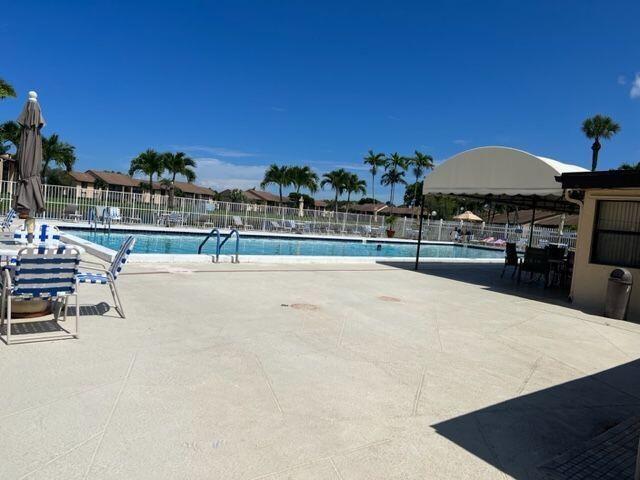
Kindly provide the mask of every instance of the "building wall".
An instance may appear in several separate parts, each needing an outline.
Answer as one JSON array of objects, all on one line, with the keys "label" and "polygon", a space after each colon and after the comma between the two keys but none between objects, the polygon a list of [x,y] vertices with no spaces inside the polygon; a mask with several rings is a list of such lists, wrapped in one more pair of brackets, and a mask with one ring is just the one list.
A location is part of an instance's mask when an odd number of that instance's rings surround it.
[{"label": "building wall", "polygon": [[[584,204],[581,210],[579,219],[575,261],[571,292],[573,300],[576,305],[593,309],[595,313],[603,313],[606,294],[607,280],[611,271],[618,267],[590,263],[591,247],[595,220],[597,200],[640,200],[640,189],[594,190],[586,190]],[[633,321],[640,322],[640,269],[626,268],[632,273],[634,280],[627,319]]]}]

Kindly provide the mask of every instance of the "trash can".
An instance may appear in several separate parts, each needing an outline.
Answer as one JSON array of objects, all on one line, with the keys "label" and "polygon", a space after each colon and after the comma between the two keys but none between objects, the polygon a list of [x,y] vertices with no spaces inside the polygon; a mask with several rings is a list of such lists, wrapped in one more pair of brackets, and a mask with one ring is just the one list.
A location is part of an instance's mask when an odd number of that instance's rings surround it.
[{"label": "trash can", "polygon": [[627,269],[617,268],[611,272],[608,281],[605,305],[605,317],[624,320],[626,316],[633,280],[632,275]]}]

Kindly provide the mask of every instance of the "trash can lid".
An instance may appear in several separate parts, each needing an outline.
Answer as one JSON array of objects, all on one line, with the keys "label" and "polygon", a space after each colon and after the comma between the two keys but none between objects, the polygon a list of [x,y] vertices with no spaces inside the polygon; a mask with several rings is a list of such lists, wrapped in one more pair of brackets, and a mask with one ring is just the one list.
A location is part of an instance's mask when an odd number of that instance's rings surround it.
[{"label": "trash can lid", "polygon": [[614,280],[618,283],[631,284],[633,279],[631,272],[625,269],[618,268],[613,270],[610,274],[610,280]]}]

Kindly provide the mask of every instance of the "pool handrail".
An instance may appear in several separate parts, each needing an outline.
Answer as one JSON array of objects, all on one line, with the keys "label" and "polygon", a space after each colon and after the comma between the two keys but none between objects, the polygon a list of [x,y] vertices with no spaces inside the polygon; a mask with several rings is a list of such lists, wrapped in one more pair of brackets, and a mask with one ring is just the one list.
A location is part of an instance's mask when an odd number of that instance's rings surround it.
[{"label": "pool handrail", "polygon": [[221,236],[220,232],[218,228],[213,228],[207,235],[201,243],[198,248],[198,254],[201,254],[202,249],[208,240],[215,234],[216,236],[215,262],[218,263],[221,249],[224,245],[233,235],[235,233],[236,237],[235,254],[235,258],[234,263],[239,263],[239,248],[240,234],[237,229],[231,229],[229,233],[225,235],[221,243]]},{"label": "pool handrail", "polygon": [[225,236],[224,240],[219,244],[217,254],[218,256],[221,250],[221,249],[224,245],[233,235],[235,233],[236,237],[235,254],[235,263],[239,263],[239,248],[240,234],[238,230],[234,228],[230,230],[229,234]]}]

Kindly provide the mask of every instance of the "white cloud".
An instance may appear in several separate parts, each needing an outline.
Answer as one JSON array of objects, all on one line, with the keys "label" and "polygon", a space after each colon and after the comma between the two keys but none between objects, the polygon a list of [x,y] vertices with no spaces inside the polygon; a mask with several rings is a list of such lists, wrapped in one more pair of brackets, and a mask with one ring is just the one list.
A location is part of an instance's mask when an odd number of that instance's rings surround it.
[{"label": "white cloud", "polygon": [[626,85],[627,83],[627,77],[624,75],[619,75],[617,79],[617,83],[620,85]]},{"label": "white cloud", "polygon": [[248,188],[258,187],[264,176],[264,173],[267,167],[264,165],[247,165],[232,163],[217,158],[205,157],[200,158],[195,158],[196,164],[197,183],[203,185],[208,186],[218,191],[230,188],[250,189]]},{"label": "white cloud", "polygon": [[457,139],[453,141],[454,144],[459,145],[466,145],[470,142],[468,140],[462,139]]},{"label": "white cloud", "polygon": [[630,96],[632,99],[639,98],[640,98],[640,73],[636,73],[630,92]]},{"label": "white cloud", "polygon": [[368,171],[369,169],[370,168],[366,165],[362,164],[335,164],[336,168],[343,168],[349,170],[364,171]]},{"label": "white cloud", "polygon": [[209,154],[222,157],[236,158],[253,157],[257,154],[239,150],[220,147],[214,147],[199,145],[171,145],[170,147],[175,150],[181,150],[187,152],[197,152]]}]

